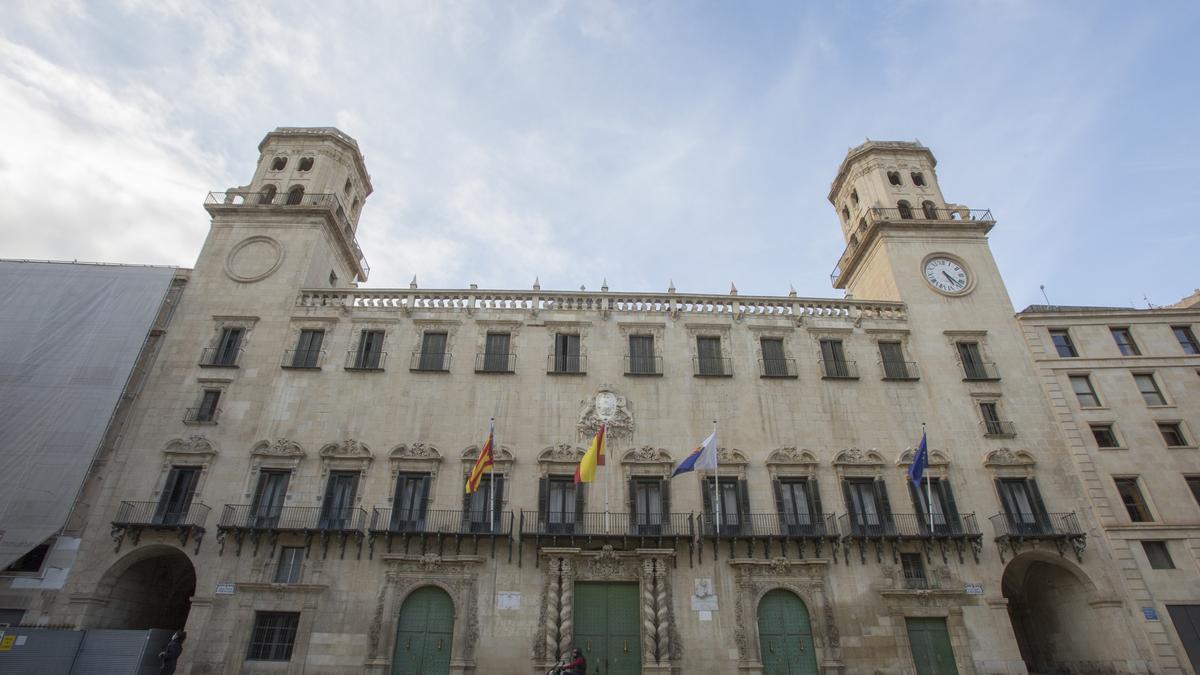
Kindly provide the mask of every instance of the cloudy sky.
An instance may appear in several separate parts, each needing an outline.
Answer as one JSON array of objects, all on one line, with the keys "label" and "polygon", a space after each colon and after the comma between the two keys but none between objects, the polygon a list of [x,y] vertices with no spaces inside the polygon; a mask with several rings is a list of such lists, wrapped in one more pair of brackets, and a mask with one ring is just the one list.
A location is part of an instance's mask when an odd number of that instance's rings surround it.
[{"label": "cloudy sky", "polygon": [[537,275],[546,289],[597,288],[605,276],[613,289],[695,292],[784,294],[791,283],[804,296],[837,297],[828,276],[844,245],[835,213],[824,197],[845,150],[867,138],[921,140],[938,155],[940,185],[950,201],[995,211],[992,245],[1017,308],[1041,301],[1040,283],[1056,304],[1167,304],[1200,287],[1200,169],[1200,4],[1193,2],[685,2],[489,2],[369,3],[61,2],[7,2],[0,30],[0,257],[192,265],[206,231],[205,192],[248,182],[263,133],[277,126],[335,125],[359,139],[375,184],[359,228],[375,287],[404,286],[415,273],[422,287],[528,288]]}]

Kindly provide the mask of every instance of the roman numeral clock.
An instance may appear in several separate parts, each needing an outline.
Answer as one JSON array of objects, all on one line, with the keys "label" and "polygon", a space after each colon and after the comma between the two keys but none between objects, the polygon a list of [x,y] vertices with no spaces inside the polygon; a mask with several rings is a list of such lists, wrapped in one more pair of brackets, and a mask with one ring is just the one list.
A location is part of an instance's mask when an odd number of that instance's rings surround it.
[{"label": "roman numeral clock", "polygon": [[922,268],[925,279],[935,290],[943,294],[956,296],[968,293],[974,287],[974,279],[963,262],[943,254],[936,254],[926,259]]}]

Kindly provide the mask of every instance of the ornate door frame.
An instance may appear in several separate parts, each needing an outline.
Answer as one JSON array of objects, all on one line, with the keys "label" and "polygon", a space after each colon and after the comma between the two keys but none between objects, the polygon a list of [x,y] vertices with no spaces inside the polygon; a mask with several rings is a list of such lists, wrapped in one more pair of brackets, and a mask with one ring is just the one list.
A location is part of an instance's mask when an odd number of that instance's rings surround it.
[{"label": "ornate door frame", "polygon": [[475,672],[476,665],[474,654],[480,633],[478,617],[478,570],[484,561],[484,557],[463,555],[442,557],[432,553],[419,556],[386,553],[382,558],[386,566],[386,577],[378,595],[373,617],[368,630],[368,649],[364,667],[365,672],[380,675],[390,672],[400,608],[410,593],[423,586],[435,586],[446,592],[453,603],[455,616],[451,649],[450,671],[451,675],[469,675]]},{"label": "ornate door frame", "polygon": [[672,673],[672,663],[679,663],[682,652],[674,617],[670,567],[676,554],[673,549],[637,549],[631,552],[617,551],[607,545],[597,551],[584,551],[578,548],[560,547],[544,547],[539,552],[545,570],[541,593],[539,619],[532,646],[533,672],[540,675],[553,666],[562,655],[573,647],[574,621],[573,615],[575,586],[576,581],[618,581],[639,583],[640,633],[642,645],[642,673]]},{"label": "ornate door frame", "polygon": [[805,605],[809,613],[814,649],[818,655],[818,669],[828,675],[838,675],[844,671],[841,657],[840,640],[826,583],[829,561],[824,559],[735,559],[728,562],[733,569],[737,590],[735,608],[735,641],[738,654],[738,672],[747,675],[761,675],[763,671],[757,620],[759,603],[768,592],[778,589],[788,590],[797,595]]}]

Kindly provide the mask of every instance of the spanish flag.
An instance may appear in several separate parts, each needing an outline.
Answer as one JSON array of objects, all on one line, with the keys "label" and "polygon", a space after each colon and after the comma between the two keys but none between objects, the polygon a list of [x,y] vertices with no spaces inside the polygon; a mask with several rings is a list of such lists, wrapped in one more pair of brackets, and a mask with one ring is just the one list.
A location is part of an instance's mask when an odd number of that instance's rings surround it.
[{"label": "spanish flag", "polygon": [[605,462],[605,425],[601,424],[587,451],[577,467],[574,477],[574,483],[588,483],[594,480],[597,466],[603,466]]},{"label": "spanish flag", "polygon": [[465,486],[466,494],[471,494],[478,490],[483,474],[485,470],[490,470],[493,465],[494,435],[494,418],[490,425],[488,434],[479,453],[479,455],[467,479]]}]

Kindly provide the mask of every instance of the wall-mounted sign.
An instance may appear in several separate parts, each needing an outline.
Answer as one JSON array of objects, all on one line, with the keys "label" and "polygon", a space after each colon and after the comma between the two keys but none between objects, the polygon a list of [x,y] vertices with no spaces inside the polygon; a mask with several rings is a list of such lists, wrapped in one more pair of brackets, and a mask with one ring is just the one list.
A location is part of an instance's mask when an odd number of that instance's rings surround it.
[{"label": "wall-mounted sign", "polygon": [[964,590],[967,595],[978,596],[984,595],[984,592],[982,584],[965,584]]},{"label": "wall-mounted sign", "polygon": [[521,592],[498,592],[496,598],[497,610],[519,610],[521,606]]},{"label": "wall-mounted sign", "polygon": [[1152,607],[1142,607],[1141,610],[1143,615],[1146,620],[1153,621],[1160,621],[1156,608]]},{"label": "wall-mounted sign", "polygon": [[215,595],[231,595],[235,594],[236,584],[232,582],[225,582],[216,584]]}]

